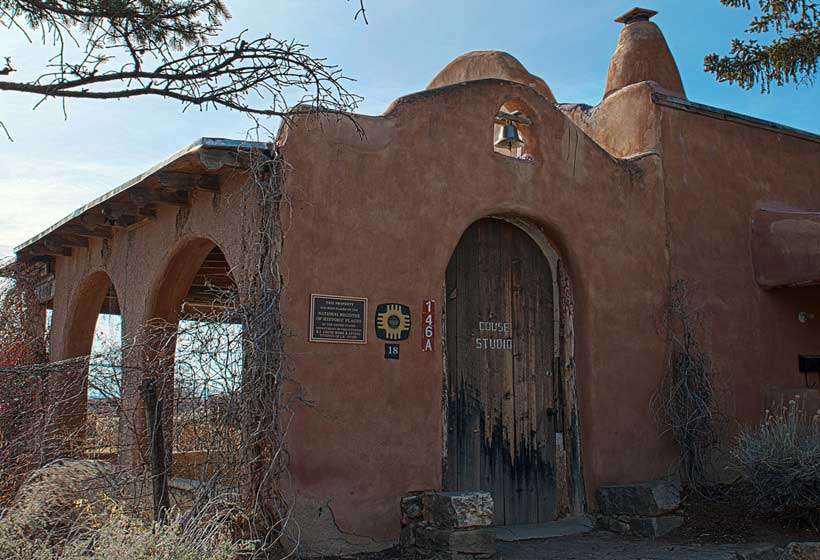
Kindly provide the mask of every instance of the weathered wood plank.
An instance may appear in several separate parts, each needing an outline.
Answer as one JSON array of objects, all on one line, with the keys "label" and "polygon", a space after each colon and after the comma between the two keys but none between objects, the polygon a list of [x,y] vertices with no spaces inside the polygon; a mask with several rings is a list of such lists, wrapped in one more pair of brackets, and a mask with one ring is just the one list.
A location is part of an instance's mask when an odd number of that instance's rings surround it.
[{"label": "weathered wood plank", "polygon": [[548,262],[539,248],[527,234],[509,223],[493,220],[481,220],[467,229],[448,265],[446,320],[448,368],[448,425],[445,488],[455,490],[486,490],[492,492],[496,506],[496,524],[538,522],[553,519],[555,514],[554,441],[554,422],[550,412],[553,405],[551,368],[554,351],[553,281]]},{"label": "weathered wood plank", "polygon": [[110,239],[113,234],[110,227],[99,226],[91,228],[80,223],[68,223],[60,228],[60,232],[77,236]]}]

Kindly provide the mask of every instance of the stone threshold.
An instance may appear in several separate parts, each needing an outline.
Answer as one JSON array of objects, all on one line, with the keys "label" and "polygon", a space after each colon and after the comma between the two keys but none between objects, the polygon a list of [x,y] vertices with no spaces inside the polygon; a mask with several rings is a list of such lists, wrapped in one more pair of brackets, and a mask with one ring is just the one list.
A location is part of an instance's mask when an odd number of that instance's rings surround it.
[{"label": "stone threshold", "polygon": [[590,517],[583,515],[545,523],[501,526],[496,526],[496,540],[503,542],[512,542],[532,540],[538,540],[570,536],[583,534],[592,531],[596,525]]}]

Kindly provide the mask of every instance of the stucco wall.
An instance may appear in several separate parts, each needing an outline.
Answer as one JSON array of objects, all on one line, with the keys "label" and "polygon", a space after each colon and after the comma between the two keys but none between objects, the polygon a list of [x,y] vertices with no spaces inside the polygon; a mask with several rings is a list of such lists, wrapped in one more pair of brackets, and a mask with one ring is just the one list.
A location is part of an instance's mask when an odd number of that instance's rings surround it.
[{"label": "stucco wall", "polygon": [[[443,365],[440,339],[434,353],[422,353],[419,327],[403,345],[399,362],[383,360],[383,342],[375,339],[371,323],[368,344],[362,346],[308,343],[310,293],[368,297],[371,313],[380,301],[410,304],[418,319],[423,299],[441,299],[446,265],[463,231],[474,221],[491,214],[522,217],[542,227],[569,269],[576,292],[576,350],[585,475],[590,491],[600,482],[639,480],[657,475],[669,459],[668,447],[658,439],[649,411],[649,400],[663,369],[665,349],[659,318],[667,289],[664,205],[658,158],[653,155],[630,164],[612,158],[543,97],[527,87],[492,79],[428,91],[398,100],[383,117],[358,119],[365,138],[361,138],[348,121],[302,124],[284,136],[283,154],[292,168],[286,188],[294,204],[288,210],[282,269],[285,283],[282,312],[289,331],[286,346],[295,376],[312,406],[300,409],[290,431],[291,469],[297,491],[330,508],[340,531],[384,541],[398,536],[398,499],[404,492],[441,486]],[[517,98],[530,108],[533,162],[511,159],[492,152],[493,119],[501,104]]]},{"label": "stucco wall", "polygon": [[561,106],[562,110],[589,136],[614,156],[623,158],[658,151],[660,141],[659,112],[652,100],[653,84],[646,81],[623,88],[611,94],[595,107],[567,104]]},{"label": "stucco wall", "polygon": [[690,279],[696,306],[702,308],[708,332],[705,343],[728,390],[728,408],[738,423],[745,424],[760,418],[766,387],[802,387],[804,380],[797,367],[797,353],[820,353],[820,324],[817,320],[804,323],[798,321],[799,311],[820,311],[820,288],[810,287],[765,291],[756,285],[750,248],[752,214],[759,203],[775,202],[796,208],[817,208],[820,204],[820,143],[759,127],[661,106],[662,142],[665,188],[667,192],[673,277]]}]

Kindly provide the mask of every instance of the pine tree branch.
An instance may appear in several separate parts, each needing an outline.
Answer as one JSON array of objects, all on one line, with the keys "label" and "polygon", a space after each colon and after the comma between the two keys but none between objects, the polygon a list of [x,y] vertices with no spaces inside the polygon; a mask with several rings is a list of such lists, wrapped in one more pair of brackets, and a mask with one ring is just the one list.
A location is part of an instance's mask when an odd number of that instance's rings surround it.
[{"label": "pine tree branch", "polygon": [[[707,72],[713,73],[718,81],[736,84],[745,89],[750,89],[759,84],[762,93],[770,93],[772,84],[780,86],[790,82],[800,86],[813,84],[820,59],[820,11],[816,2],[809,0],[759,0],[760,15],[754,17],[746,30],[750,36],[774,33],[778,36],[767,44],[762,44],[756,39],[733,39],[729,55],[723,56],[713,53],[704,58],[704,67]],[[725,5],[737,8],[751,9],[750,0],[720,0]]]}]

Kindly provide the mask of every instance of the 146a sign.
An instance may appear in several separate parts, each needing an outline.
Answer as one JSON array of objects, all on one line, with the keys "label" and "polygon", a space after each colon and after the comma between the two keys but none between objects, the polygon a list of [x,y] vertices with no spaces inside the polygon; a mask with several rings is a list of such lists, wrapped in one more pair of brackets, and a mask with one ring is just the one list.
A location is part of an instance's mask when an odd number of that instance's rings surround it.
[{"label": "146a sign", "polygon": [[422,348],[424,352],[432,352],[434,348],[435,320],[435,300],[424,300],[422,307],[422,325],[423,329]]}]

